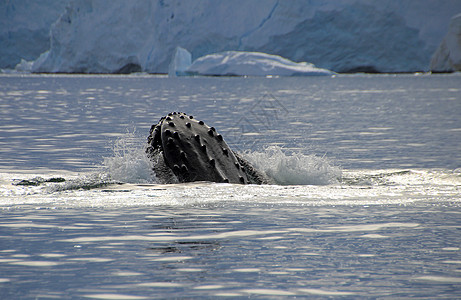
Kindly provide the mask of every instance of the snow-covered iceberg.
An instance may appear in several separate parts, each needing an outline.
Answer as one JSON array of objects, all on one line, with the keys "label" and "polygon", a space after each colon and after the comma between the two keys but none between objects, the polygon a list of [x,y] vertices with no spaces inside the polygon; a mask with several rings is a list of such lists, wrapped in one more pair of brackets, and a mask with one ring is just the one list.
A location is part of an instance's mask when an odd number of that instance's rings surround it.
[{"label": "snow-covered iceberg", "polygon": [[461,14],[458,14],[451,19],[450,26],[448,32],[439,47],[434,54],[432,58],[430,67],[431,71],[438,72],[446,72],[461,71]]},{"label": "snow-covered iceberg", "polygon": [[304,62],[297,63],[277,55],[273,55],[257,52],[228,51],[203,56],[195,60],[189,68],[187,68],[186,73],[193,75],[226,76],[267,76],[271,75],[278,76],[310,76],[331,75],[335,73],[325,69],[317,68],[312,64]]}]

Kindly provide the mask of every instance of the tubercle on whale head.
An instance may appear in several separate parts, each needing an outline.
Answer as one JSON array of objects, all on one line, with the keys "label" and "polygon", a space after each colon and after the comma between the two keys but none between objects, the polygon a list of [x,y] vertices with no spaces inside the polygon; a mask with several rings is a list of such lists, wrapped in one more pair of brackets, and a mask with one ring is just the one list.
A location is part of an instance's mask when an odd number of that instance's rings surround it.
[{"label": "tubercle on whale head", "polygon": [[153,155],[161,153],[166,164],[173,172],[180,182],[201,181],[223,182],[243,184],[250,183],[259,183],[250,181],[245,172],[245,168],[240,165],[240,159],[229,147],[222,137],[214,127],[210,127],[200,120],[196,120],[193,116],[180,112],[171,112],[166,116],[161,118],[157,124],[151,127],[146,151],[151,158]]}]

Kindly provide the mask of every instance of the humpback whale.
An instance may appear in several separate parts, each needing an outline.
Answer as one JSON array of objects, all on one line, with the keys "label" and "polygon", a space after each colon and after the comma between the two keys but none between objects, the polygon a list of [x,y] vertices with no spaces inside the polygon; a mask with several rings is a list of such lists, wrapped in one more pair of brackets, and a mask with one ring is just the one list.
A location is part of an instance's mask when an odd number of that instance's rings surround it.
[{"label": "humpback whale", "polygon": [[256,169],[238,153],[233,151],[214,127],[210,127],[202,121],[196,119],[191,115],[180,112],[172,112],[161,118],[156,124],[151,127],[147,141],[146,153],[153,162],[154,173],[164,182],[182,182],[205,181],[224,183],[249,184],[269,184],[268,178]]}]

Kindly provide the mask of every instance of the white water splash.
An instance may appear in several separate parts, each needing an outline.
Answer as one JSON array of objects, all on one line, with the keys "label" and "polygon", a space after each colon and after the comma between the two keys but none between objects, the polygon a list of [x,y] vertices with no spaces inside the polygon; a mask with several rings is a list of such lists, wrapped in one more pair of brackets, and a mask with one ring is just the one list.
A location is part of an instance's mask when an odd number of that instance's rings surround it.
[{"label": "white water splash", "polygon": [[247,152],[244,156],[259,170],[264,172],[278,184],[283,185],[323,185],[337,183],[341,176],[341,168],[333,166],[327,158],[320,157],[313,155],[306,155],[299,153],[294,153],[290,155],[284,153],[281,147],[277,146],[269,146],[262,152]]},{"label": "white water splash", "polygon": [[[340,168],[332,165],[327,158],[320,157],[313,155],[305,155],[300,153],[286,154],[279,146],[270,146],[261,152],[248,152],[244,153],[244,157],[252,163],[255,168],[265,173],[278,184],[283,185],[322,185],[338,183],[342,173]],[[148,158],[145,152],[146,143],[141,138],[136,136],[134,132],[129,132],[113,143],[113,157],[105,157],[103,162],[104,168],[112,180],[127,183],[157,183],[159,182],[152,170],[153,161]]]},{"label": "white water splash", "polygon": [[128,183],[156,183],[156,180],[152,170],[152,161],[147,156],[145,151],[147,143],[139,137],[136,136],[134,132],[128,132],[122,137],[115,141],[113,147],[113,157],[104,157],[103,165],[105,170],[109,175],[112,180]]}]

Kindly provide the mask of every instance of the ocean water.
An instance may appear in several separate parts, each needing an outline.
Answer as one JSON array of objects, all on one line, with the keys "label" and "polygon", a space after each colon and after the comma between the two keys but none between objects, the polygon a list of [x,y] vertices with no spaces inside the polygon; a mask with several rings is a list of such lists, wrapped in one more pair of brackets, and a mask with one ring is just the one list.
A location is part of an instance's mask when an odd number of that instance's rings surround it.
[{"label": "ocean water", "polygon": [[[461,297],[461,75],[343,75],[332,77],[283,78],[171,78],[136,74],[128,76],[26,75],[0,75],[0,299],[88,298],[93,299],[221,298],[338,298],[342,299],[379,298],[455,299]],[[216,128],[230,145],[273,179],[276,184],[263,186],[222,184],[202,182],[162,185],[151,171],[152,163],[143,155],[149,128],[170,111],[186,112]]]}]

